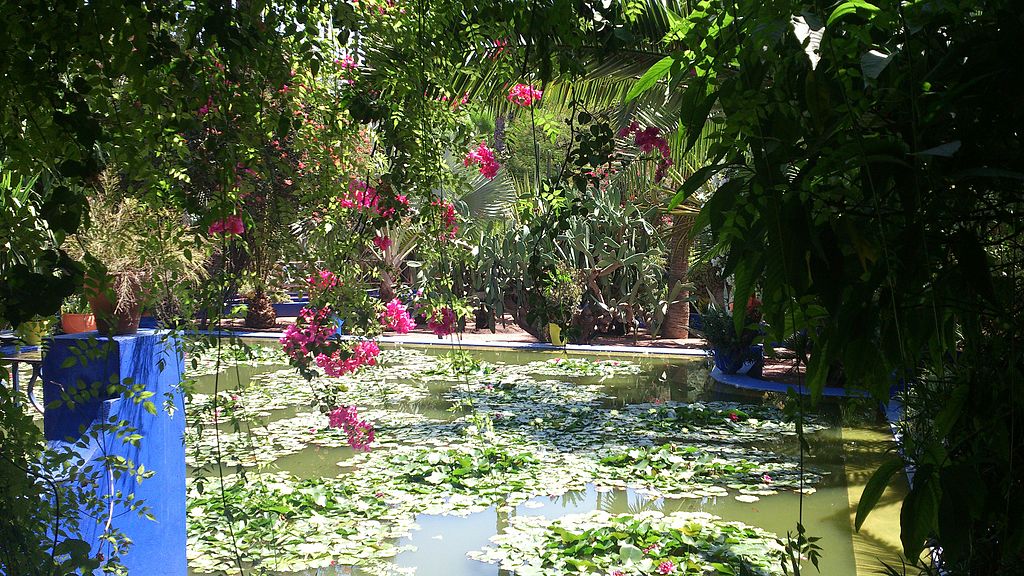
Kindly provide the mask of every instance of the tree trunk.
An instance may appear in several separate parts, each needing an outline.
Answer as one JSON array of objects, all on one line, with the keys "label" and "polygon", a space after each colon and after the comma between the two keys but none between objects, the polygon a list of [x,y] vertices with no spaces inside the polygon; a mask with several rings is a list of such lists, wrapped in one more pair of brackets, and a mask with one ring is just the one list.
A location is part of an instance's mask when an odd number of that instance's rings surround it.
[{"label": "tree trunk", "polygon": [[257,290],[251,299],[249,299],[244,325],[249,328],[270,328],[276,326],[276,313],[268,296],[263,290]]},{"label": "tree trunk", "polygon": [[380,272],[379,295],[381,300],[386,303],[394,299],[396,295],[394,288],[395,282],[390,272],[386,270],[381,270]]},{"label": "tree trunk", "polygon": [[[689,266],[689,258],[690,248],[689,233],[693,218],[689,215],[675,215],[673,219],[673,227],[668,248],[669,252],[668,287],[670,296],[673,289],[678,283],[686,283]],[[690,309],[688,299],[689,291],[680,291],[673,300],[669,303],[661,332],[662,337],[674,339],[689,337],[689,315]]]}]

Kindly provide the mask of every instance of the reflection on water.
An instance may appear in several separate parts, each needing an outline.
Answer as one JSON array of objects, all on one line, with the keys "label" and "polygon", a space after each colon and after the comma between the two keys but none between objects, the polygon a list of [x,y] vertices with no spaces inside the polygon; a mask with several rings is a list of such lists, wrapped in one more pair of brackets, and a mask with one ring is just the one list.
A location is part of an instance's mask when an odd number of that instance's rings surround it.
[{"label": "reflection on water", "polygon": [[[812,452],[806,456],[808,465],[827,473],[813,494],[803,497],[803,524],[810,535],[819,537],[823,552],[820,574],[831,576],[859,576],[877,573],[881,561],[894,562],[900,549],[898,525],[900,504],[905,491],[905,481],[886,492],[859,534],[852,531],[856,503],[870,474],[882,461],[892,444],[887,428],[876,420],[823,430],[808,437]],[[614,513],[647,511],[700,511],[763,528],[784,537],[787,532],[795,532],[801,506],[799,495],[786,491],[748,504],[730,497],[694,499],[650,499],[631,490],[596,491],[591,485],[587,490],[568,493],[561,497],[537,497],[517,507],[512,514],[555,517],[599,509]],[[780,402],[778,395],[718,389],[707,376],[706,360],[656,357],[629,357],[643,364],[643,373],[610,377],[543,377],[587,384],[602,383],[610,397],[604,403],[610,409],[632,404],[674,401],[728,400],[749,403]],[[395,560],[396,566],[415,569],[418,576],[493,576],[506,573],[491,565],[467,559],[466,553],[487,545],[489,537],[499,532],[508,524],[508,516],[491,509],[464,517],[419,515],[418,528],[403,544],[414,544],[415,550],[401,553]],[[352,472],[343,462],[354,454],[350,448],[309,447],[278,459],[270,469],[286,471],[301,477],[331,477]],[[417,402],[397,404],[391,410],[419,413],[435,419],[454,419],[450,402],[442,397],[450,383],[430,383],[430,396]],[[280,366],[237,366],[222,373],[215,385],[221,391],[246,386],[254,375],[280,370]],[[556,356],[552,353],[515,351],[471,350],[477,360],[495,363],[520,364]],[[800,450],[795,439],[788,437],[771,442],[755,443],[750,446],[792,455]],[[840,409],[834,405],[822,407],[828,418],[850,421],[853,412],[874,415],[874,408]],[[214,391],[215,376],[197,378],[195,392],[208,394]],[[360,572],[346,566],[292,574],[351,574]],[[296,408],[274,411],[266,422],[296,415]],[[427,349],[428,354],[444,354],[448,349]]]}]

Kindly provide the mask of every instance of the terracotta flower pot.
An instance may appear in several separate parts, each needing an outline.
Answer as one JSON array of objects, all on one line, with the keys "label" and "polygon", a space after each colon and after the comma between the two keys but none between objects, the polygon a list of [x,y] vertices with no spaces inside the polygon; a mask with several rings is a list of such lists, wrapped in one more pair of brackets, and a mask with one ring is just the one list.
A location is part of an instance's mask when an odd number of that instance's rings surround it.
[{"label": "terracotta flower pot", "polygon": [[119,306],[117,302],[111,300],[109,290],[103,290],[97,281],[87,277],[85,281],[85,294],[95,318],[96,328],[101,335],[106,336],[129,335],[137,333],[142,315],[141,294],[141,286],[137,279],[132,279],[113,277],[111,284],[116,285],[120,282],[130,282],[133,293],[130,304]]},{"label": "terracotta flower pot", "polygon": [[92,331],[97,329],[95,316],[92,314],[72,314],[69,313],[61,315],[61,323],[63,331],[68,334],[72,334]]}]

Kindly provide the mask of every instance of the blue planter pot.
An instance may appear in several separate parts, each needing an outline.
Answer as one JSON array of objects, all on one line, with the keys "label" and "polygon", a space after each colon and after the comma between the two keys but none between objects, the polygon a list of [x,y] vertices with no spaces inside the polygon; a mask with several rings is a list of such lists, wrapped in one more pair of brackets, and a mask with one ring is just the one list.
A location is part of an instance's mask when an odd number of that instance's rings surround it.
[{"label": "blue planter pot", "polygon": [[275,311],[278,316],[287,317],[291,317],[298,316],[302,309],[307,304],[303,302],[293,302],[295,301],[287,303],[276,303],[272,304]]},{"label": "blue planter pot", "polygon": [[699,331],[703,331],[703,323],[701,314],[698,312],[690,312],[689,317],[689,325],[690,329]]},{"label": "blue planter pot", "polygon": [[754,345],[749,347],[749,351],[745,356],[749,359],[744,360],[744,355],[738,350],[725,350],[715,349],[712,351],[715,365],[720,371],[726,374],[743,374],[754,377],[761,377],[764,363],[763,358],[763,345]]}]

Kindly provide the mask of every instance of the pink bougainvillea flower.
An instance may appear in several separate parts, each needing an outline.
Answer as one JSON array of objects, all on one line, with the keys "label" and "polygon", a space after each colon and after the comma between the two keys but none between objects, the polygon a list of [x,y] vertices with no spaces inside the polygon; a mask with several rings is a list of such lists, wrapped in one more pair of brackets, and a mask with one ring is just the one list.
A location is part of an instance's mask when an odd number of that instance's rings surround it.
[{"label": "pink bougainvillea flower", "polygon": [[309,277],[307,281],[311,289],[318,291],[324,291],[335,287],[341,284],[341,282],[335,274],[329,270],[323,269],[316,274]]},{"label": "pink bougainvillea flower", "polygon": [[442,227],[439,233],[439,240],[444,241],[449,241],[455,238],[459,229],[457,224],[458,220],[453,203],[436,199],[431,202],[431,206],[436,206],[440,208],[442,221]]},{"label": "pink bougainvillea flower", "polygon": [[543,92],[530,85],[520,83],[511,88],[507,97],[508,100],[520,106],[529,107],[541,99]]},{"label": "pink bougainvillea flower", "polygon": [[340,205],[345,208],[366,209],[376,210],[379,202],[377,192],[375,188],[368,185],[365,181],[354,179],[350,180],[347,193],[343,196],[339,198]]},{"label": "pink bougainvillea flower", "polygon": [[408,334],[415,325],[415,324],[405,305],[397,298],[392,300],[387,304],[385,309],[381,314],[380,320],[382,325],[387,329],[392,330],[399,334]]},{"label": "pink bougainvillea flower", "polygon": [[350,353],[343,350],[336,350],[330,354],[321,353],[316,355],[315,360],[317,366],[324,370],[325,374],[331,377],[336,377],[353,372],[364,366],[372,366],[377,364],[376,359],[380,351],[376,343],[372,341],[363,341],[354,345]]},{"label": "pink bougainvillea flower", "polygon": [[245,231],[245,227],[244,222],[240,216],[236,215],[231,215],[227,217],[213,222],[208,226],[208,234],[213,235],[242,235]]},{"label": "pink bougainvillea flower", "polygon": [[374,441],[375,433],[373,425],[359,417],[356,406],[342,406],[333,410],[329,415],[329,427],[340,429],[346,433],[350,446],[357,451],[370,451],[370,444]]},{"label": "pink bougainvillea flower", "polygon": [[478,147],[474,150],[468,152],[464,158],[464,166],[469,166],[473,164],[480,164],[479,173],[492,180],[496,175],[500,165],[495,159],[493,151],[487,146],[486,142],[481,141]]},{"label": "pink bougainvillea flower", "polygon": [[295,322],[286,328],[280,340],[285,353],[297,364],[304,367],[308,364],[308,356],[315,350],[323,346],[336,331],[336,325],[330,321],[330,308],[317,309],[303,308]]},{"label": "pink bougainvillea flower", "polygon": [[428,319],[427,326],[432,332],[440,338],[451,334],[455,332],[457,317],[454,311],[448,306],[434,312]]},{"label": "pink bougainvillea flower", "polygon": [[670,147],[666,139],[660,135],[660,130],[656,127],[641,128],[638,122],[634,121],[627,126],[619,130],[617,134],[622,138],[627,138],[632,135],[636,146],[640,148],[641,152],[647,153],[657,151],[660,157],[655,173],[655,181],[660,181],[666,176],[668,168],[673,164]]},{"label": "pink bougainvillea flower", "polygon": [[381,251],[386,251],[392,244],[392,240],[387,236],[381,235],[377,235],[372,240],[373,244]]}]

